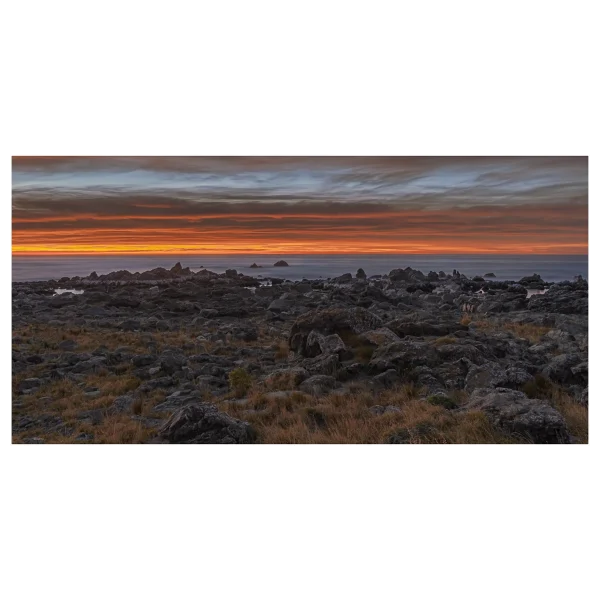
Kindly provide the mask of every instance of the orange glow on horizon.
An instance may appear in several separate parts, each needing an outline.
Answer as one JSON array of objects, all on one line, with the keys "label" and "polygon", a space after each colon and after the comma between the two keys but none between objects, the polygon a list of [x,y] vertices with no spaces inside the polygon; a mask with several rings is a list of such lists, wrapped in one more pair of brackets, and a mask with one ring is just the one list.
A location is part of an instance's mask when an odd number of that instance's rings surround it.
[{"label": "orange glow on horizon", "polygon": [[28,246],[13,245],[12,255],[17,256],[66,255],[154,255],[158,254],[179,255],[196,255],[239,254],[243,255],[262,254],[268,255],[323,254],[512,254],[516,255],[531,254],[562,254],[585,255],[589,252],[587,244],[561,244],[546,245],[542,244],[525,247],[512,245],[494,245],[493,247],[480,245],[463,246],[412,244],[353,244],[340,247],[337,243],[320,243],[308,246],[299,244],[276,244],[264,246],[247,245],[241,248],[214,244],[177,246],[173,245],[146,245],[138,244],[126,246],[118,245],[104,245],[100,246],[84,245],[43,244]]},{"label": "orange glow on horizon", "polygon": [[346,212],[317,212],[310,206],[305,214],[300,206],[279,214],[265,206],[256,212],[219,209],[215,213],[137,214],[125,209],[123,214],[98,214],[91,211],[48,215],[22,210],[13,218],[12,251],[15,256],[38,255],[136,255],[169,254],[173,255],[250,254],[493,254],[588,254],[587,206],[562,204],[543,206],[524,205],[517,207],[476,207],[435,210],[350,210]]}]

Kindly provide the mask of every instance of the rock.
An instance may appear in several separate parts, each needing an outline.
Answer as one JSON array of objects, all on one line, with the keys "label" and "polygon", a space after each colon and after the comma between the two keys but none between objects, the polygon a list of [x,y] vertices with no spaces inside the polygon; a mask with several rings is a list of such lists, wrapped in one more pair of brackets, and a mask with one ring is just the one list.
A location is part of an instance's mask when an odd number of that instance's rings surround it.
[{"label": "rock", "polygon": [[82,373],[92,371],[96,371],[104,366],[106,362],[106,357],[102,356],[96,356],[87,360],[79,361],[72,367],[72,371],[78,373]]},{"label": "rock", "polygon": [[352,277],[351,273],[346,273],[342,275],[333,279],[334,282],[340,284],[344,284],[352,282]]},{"label": "rock", "polygon": [[292,388],[297,386],[310,376],[307,370],[301,367],[295,367],[293,368],[276,370],[268,374],[264,381],[267,386],[277,386],[286,385]]},{"label": "rock", "polygon": [[186,393],[181,391],[177,391],[165,398],[163,402],[160,403],[153,408],[153,412],[173,412],[181,408],[190,404],[199,403],[202,401],[201,394],[197,392]]},{"label": "rock", "polygon": [[128,319],[126,320],[125,320],[119,324],[119,328],[125,331],[135,331],[140,329],[141,328],[141,324],[139,320],[135,319]]},{"label": "rock", "polygon": [[563,354],[553,357],[548,364],[542,371],[544,376],[552,380],[562,384],[576,384],[587,385],[587,362],[583,363],[581,354],[572,353],[570,354]]},{"label": "rock", "polygon": [[295,285],[293,289],[297,292],[301,294],[307,294],[311,292],[313,288],[312,288],[311,284],[307,283],[299,283]]},{"label": "rock", "polygon": [[314,358],[306,359],[301,363],[303,368],[307,370],[311,374],[328,375],[337,378],[342,369],[338,354],[322,354]]},{"label": "rock", "polygon": [[73,351],[77,348],[77,343],[73,340],[65,340],[61,342],[60,342],[58,346],[59,350],[66,351]]},{"label": "rock", "polygon": [[51,299],[48,304],[52,308],[62,308],[68,306],[74,305],[78,303],[78,296],[74,295],[70,293],[63,293]]},{"label": "rock", "polygon": [[233,269],[228,269],[224,272],[227,277],[231,277],[234,278],[238,276],[237,270]]},{"label": "rock", "polygon": [[275,263],[274,264],[275,267],[287,267],[290,265],[284,260],[280,260]]},{"label": "rock", "polygon": [[401,338],[388,328],[386,326],[360,334],[358,337],[359,342],[366,345],[376,347],[385,345],[400,341]]},{"label": "rock", "polygon": [[147,355],[136,355],[131,358],[131,363],[136,367],[141,367],[150,365],[157,361],[157,356]]},{"label": "rock", "polygon": [[97,425],[101,423],[104,418],[104,414],[102,410],[96,409],[91,410],[83,411],[77,414],[77,420],[89,423],[92,425]]},{"label": "rock", "polygon": [[238,420],[218,411],[214,405],[208,404],[190,404],[177,410],[160,428],[158,432],[158,437],[169,443],[221,444],[226,443],[230,444],[234,443],[241,444],[253,443],[256,438],[256,434],[250,425],[246,422]]},{"label": "rock", "polygon": [[365,271],[361,268],[360,267],[357,271],[356,276],[357,279],[361,279],[363,280],[367,278]]},{"label": "rock", "polygon": [[278,292],[271,286],[263,286],[265,287],[260,287],[256,288],[255,292],[255,296],[260,297],[271,297],[277,294]]},{"label": "rock", "polygon": [[338,385],[334,377],[323,375],[314,375],[301,383],[299,387],[300,390],[305,392],[314,396],[319,396],[327,394],[327,393]]},{"label": "rock", "polygon": [[27,378],[20,382],[18,386],[18,391],[22,393],[23,392],[31,390],[36,388],[40,386],[43,382],[38,378]]},{"label": "rock", "polygon": [[383,372],[389,369],[394,368],[400,373],[408,372],[418,366],[435,366],[440,363],[440,359],[435,349],[426,343],[403,339],[403,340],[377,348],[374,353],[369,364],[370,371],[374,374]]},{"label": "rock", "polygon": [[388,275],[389,279],[394,282],[399,282],[403,281],[416,282],[425,280],[425,275],[421,271],[415,270],[410,267],[406,267],[405,269],[400,269],[402,268],[392,270]]},{"label": "rock", "polygon": [[487,362],[481,365],[474,365],[470,368],[466,377],[465,386],[466,391],[471,392],[478,388],[495,388],[499,387],[517,389],[531,379],[531,375],[526,371],[517,367],[512,367],[507,370],[499,364],[495,362]]},{"label": "rock", "polygon": [[187,361],[186,357],[184,355],[178,354],[171,352],[163,352],[160,357],[160,367],[162,371],[169,375],[171,375],[179,371]]},{"label": "rock", "polygon": [[249,267],[254,269],[257,268],[263,268],[261,267],[255,263],[254,263]]},{"label": "rock", "polygon": [[334,308],[332,309],[316,310],[310,311],[299,317],[294,323],[291,328],[288,342],[291,350],[305,356],[307,338],[313,330],[323,335],[337,334],[341,337],[347,334],[359,334],[379,327],[383,324],[379,317],[363,308],[344,309]]},{"label": "rock", "polygon": [[541,284],[545,283],[541,277],[541,276],[537,274],[533,274],[532,276],[523,277],[518,283],[522,286],[526,286],[527,287],[536,284]]},{"label": "rock", "polygon": [[409,336],[418,337],[431,336],[442,337],[459,330],[466,330],[469,328],[458,323],[447,324],[413,320],[409,321],[396,319],[387,323],[386,327],[399,337],[402,338]]},{"label": "rock", "polygon": [[109,414],[124,413],[128,413],[132,411],[132,407],[134,400],[133,396],[129,395],[123,395],[116,398],[111,405],[108,410]]},{"label": "rock", "polygon": [[313,330],[310,333],[307,338],[305,356],[310,357],[314,357],[324,353],[327,354],[337,354],[343,359],[351,356],[353,354],[348,351],[342,339],[336,334],[325,336]]},{"label": "rock", "polygon": [[469,402],[464,408],[471,410],[482,410],[488,417],[492,425],[508,435],[515,436],[520,439],[537,443],[570,443],[570,438],[565,421],[561,414],[542,400],[531,399],[521,392],[505,388],[479,389],[474,391]]},{"label": "rock", "polygon": [[140,300],[134,297],[130,296],[117,296],[108,300],[106,304],[107,307],[126,308],[137,308],[140,304]]},{"label": "rock", "polygon": [[486,273],[484,274],[484,278],[496,278],[496,275],[492,272],[488,273]]},{"label": "rock", "polygon": [[384,414],[388,414],[401,413],[401,409],[395,406],[391,405],[382,406],[380,405],[375,405],[369,408],[370,413],[376,416],[380,416]]},{"label": "rock", "polygon": [[386,389],[390,389],[399,384],[401,380],[396,370],[394,369],[389,369],[373,377],[373,381],[376,385],[381,386]]},{"label": "rock", "polygon": [[286,311],[294,307],[294,303],[292,300],[288,299],[279,298],[270,303],[268,310],[275,312],[279,312]]}]

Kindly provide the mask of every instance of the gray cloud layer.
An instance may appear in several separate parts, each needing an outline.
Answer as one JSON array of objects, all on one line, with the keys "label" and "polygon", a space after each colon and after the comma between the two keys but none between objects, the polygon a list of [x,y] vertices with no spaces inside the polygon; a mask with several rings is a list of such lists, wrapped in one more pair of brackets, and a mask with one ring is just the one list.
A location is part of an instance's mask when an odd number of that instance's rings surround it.
[{"label": "gray cloud layer", "polygon": [[45,158],[13,158],[13,241],[25,246],[45,241],[55,243],[90,243],[90,231],[101,241],[115,243],[150,239],[170,242],[182,236],[227,240],[233,235],[255,240],[281,238],[310,241],[328,238],[353,239],[360,237],[392,242],[399,239],[445,240],[456,244],[521,244],[525,250],[533,238],[538,247],[582,247],[587,244],[588,193],[587,158],[569,157],[495,157],[353,158],[238,157],[220,158],[159,157],[67,157]]}]

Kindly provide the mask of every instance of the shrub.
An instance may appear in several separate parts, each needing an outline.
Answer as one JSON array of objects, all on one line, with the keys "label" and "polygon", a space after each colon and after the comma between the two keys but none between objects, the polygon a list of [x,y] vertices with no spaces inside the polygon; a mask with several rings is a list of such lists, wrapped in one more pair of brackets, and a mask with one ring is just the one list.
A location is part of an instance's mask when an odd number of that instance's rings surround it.
[{"label": "shrub", "polygon": [[289,354],[289,346],[287,340],[279,342],[275,351],[275,359],[280,360],[287,359]]},{"label": "shrub", "polygon": [[534,376],[534,378],[526,382],[522,387],[522,391],[530,398],[538,399],[547,398],[552,391],[552,383],[541,374],[539,373]]},{"label": "shrub", "polygon": [[142,414],[143,404],[143,400],[141,397],[137,397],[133,400],[132,407],[132,411],[134,415],[140,415]]},{"label": "shrub", "polygon": [[363,344],[365,345],[360,345],[354,348],[354,355],[356,360],[362,363],[369,363],[375,350],[374,346]]},{"label": "shrub", "polygon": [[252,379],[249,373],[243,368],[240,367],[233,370],[229,373],[229,381],[230,387],[233,391],[236,397],[244,396],[248,391],[252,384]]},{"label": "shrub", "polygon": [[437,406],[441,406],[449,410],[455,409],[459,407],[454,400],[443,394],[435,394],[427,397],[427,402],[433,405]]}]

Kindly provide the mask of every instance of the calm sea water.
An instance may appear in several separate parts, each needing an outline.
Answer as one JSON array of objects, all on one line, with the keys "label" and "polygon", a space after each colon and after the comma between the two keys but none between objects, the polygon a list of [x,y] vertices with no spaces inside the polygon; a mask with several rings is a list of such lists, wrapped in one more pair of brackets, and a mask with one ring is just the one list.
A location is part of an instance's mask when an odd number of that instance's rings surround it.
[{"label": "calm sea water", "polygon": [[[354,275],[359,266],[369,275],[384,274],[395,268],[411,267],[427,273],[431,270],[451,272],[456,269],[470,277],[492,272],[500,279],[517,280],[524,276],[538,273],[545,281],[558,281],[569,280],[578,275],[588,278],[588,255],[413,255],[362,255],[203,255],[109,256],[62,256],[34,257],[14,256],[12,260],[12,281],[19,281],[57,279],[61,277],[86,276],[95,270],[99,275],[122,269],[134,272],[160,267],[170,268],[179,260],[184,267],[198,270],[202,267],[220,274],[231,267],[245,274],[264,277],[275,276],[293,280],[334,277],[349,272]],[[274,262],[283,259],[291,265],[286,268],[273,267]],[[252,263],[263,265],[262,269],[249,269]]]}]

